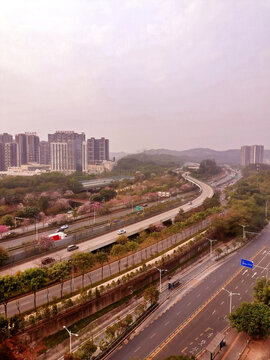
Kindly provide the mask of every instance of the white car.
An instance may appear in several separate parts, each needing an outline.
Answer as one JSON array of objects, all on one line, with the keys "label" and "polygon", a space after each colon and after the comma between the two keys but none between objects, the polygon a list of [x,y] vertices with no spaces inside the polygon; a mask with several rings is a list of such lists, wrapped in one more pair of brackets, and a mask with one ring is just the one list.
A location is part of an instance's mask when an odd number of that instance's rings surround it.
[{"label": "white car", "polygon": [[125,229],[121,229],[116,232],[118,233],[116,234],[121,235],[126,233],[126,230]]},{"label": "white car", "polygon": [[188,205],[192,205],[192,202],[190,201],[189,200]]}]

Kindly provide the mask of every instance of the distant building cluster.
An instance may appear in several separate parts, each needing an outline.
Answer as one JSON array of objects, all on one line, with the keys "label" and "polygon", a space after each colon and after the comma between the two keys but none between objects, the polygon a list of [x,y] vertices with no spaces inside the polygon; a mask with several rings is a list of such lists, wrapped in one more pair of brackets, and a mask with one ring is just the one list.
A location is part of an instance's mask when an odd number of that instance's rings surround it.
[{"label": "distant building cluster", "polygon": [[263,163],[264,153],[264,146],[262,145],[253,145],[251,146],[242,146],[241,149],[241,165],[244,166],[244,167],[249,165],[250,164],[258,164]]},{"label": "distant building cluster", "polygon": [[109,140],[105,138],[97,139],[93,137],[86,139],[85,134],[72,131],[57,131],[53,134],[48,134],[48,141],[41,141],[38,135],[33,132],[29,132],[18,134],[14,136],[7,133],[0,134],[0,171],[6,171],[18,174],[21,172],[44,171],[57,171],[65,173],[71,173],[75,171],[80,171],[92,173],[99,173],[105,170],[111,171],[114,163],[109,160]]}]

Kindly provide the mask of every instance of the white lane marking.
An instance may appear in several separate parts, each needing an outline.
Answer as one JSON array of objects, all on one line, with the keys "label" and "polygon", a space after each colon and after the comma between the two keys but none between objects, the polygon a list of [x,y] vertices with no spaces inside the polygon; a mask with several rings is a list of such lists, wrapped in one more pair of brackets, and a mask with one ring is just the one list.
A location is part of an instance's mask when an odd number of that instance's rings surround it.
[{"label": "white lane marking", "polygon": [[248,291],[248,289],[246,289],[245,292],[246,294]]},{"label": "white lane marking", "polygon": [[256,277],[257,272],[255,272],[252,276],[252,279],[255,275]]},{"label": "white lane marking", "polygon": [[224,303],[224,301],[222,301],[221,304],[222,306]]},{"label": "white lane marking", "polygon": [[213,316],[216,311],[215,309],[212,313]]},{"label": "white lane marking", "polygon": [[244,279],[242,279],[241,282],[242,284],[244,281]]},{"label": "white lane marking", "polygon": [[157,333],[153,333],[150,337],[152,339],[156,334]]},{"label": "white lane marking", "polygon": [[191,302],[190,302],[186,305],[189,306],[191,305]]},{"label": "white lane marking", "polygon": [[235,289],[236,291],[238,288],[238,286],[236,286]]},{"label": "white lane marking", "polygon": [[245,273],[249,270],[245,270],[242,274],[242,275],[247,274]]},{"label": "white lane marking", "polygon": [[177,314],[177,316],[179,316],[181,312],[179,311]]},{"label": "white lane marking", "polygon": [[168,321],[163,325],[167,326],[170,322],[171,321]]}]

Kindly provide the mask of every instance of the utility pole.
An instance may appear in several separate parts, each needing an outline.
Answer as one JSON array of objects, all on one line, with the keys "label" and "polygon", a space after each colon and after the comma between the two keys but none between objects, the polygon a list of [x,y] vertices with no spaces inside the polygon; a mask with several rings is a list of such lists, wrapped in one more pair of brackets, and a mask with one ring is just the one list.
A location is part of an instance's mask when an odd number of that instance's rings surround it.
[{"label": "utility pole", "polygon": [[265,218],[267,221],[268,215],[268,200],[266,200],[265,213]]},{"label": "utility pole", "polygon": [[241,296],[240,295],[239,293],[235,293],[231,292],[224,288],[221,289],[224,290],[227,292],[228,292],[230,299],[230,306],[229,311],[230,315],[232,311],[232,297],[233,295],[237,295]]},{"label": "utility pole", "polygon": [[216,240],[207,238],[207,239],[210,243],[210,258],[212,255],[212,244],[214,241],[218,241]]}]

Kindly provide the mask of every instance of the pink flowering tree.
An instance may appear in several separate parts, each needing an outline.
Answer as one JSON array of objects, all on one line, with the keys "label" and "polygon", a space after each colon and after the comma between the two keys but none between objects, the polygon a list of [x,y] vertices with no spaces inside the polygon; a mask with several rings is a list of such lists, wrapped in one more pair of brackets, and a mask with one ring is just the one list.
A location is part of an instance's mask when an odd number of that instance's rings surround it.
[{"label": "pink flowering tree", "polygon": [[81,205],[78,209],[78,214],[81,214],[79,215],[83,214],[90,213],[91,209],[91,202],[86,202],[85,204]]},{"label": "pink flowering tree", "polygon": [[0,225],[0,235],[2,239],[3,234],[8,232],[9,230],[9,228],[8,227],[4,225]]},{"label": "pink flowering tree", "polygon": [[54,241],[47,236],[41,236],[39,239],[38,244],[41,249],[46,251],[50,249],[54,246]]},{"label": "pink flowering tree", "polygon": [[72,190],[66,190],[64,194],[64,196],[68,197],[73,195],[74,194]]},{"label": "pink flowering tree", "polygon": [[69,201],[67,199],[63,198],[59,198],[55,203],[55,207],[56,207],[58,211],[61,211],[69,209],[70,205],[69,206]]}]

